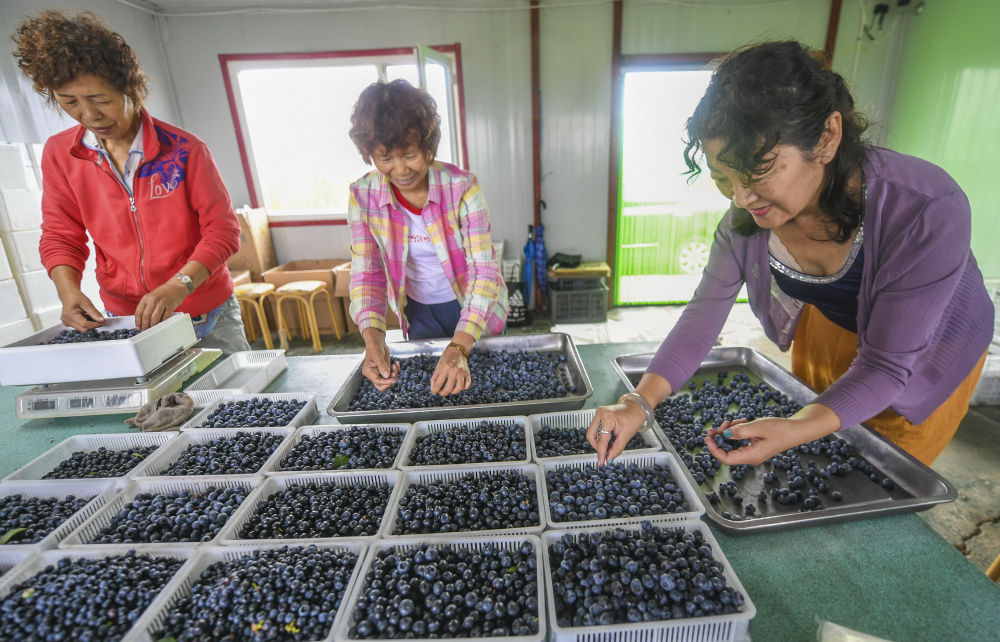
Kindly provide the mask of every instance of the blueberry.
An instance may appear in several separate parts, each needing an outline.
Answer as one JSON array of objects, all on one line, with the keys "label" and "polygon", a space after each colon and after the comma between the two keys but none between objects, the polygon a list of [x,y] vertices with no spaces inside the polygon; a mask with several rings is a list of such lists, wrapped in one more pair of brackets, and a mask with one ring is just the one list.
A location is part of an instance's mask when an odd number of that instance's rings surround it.
[{"label": "blueberry", "polygon": [[249,491],[240,486],[221,488],[210,487],[202,491],[185,490],[160,494],[140,493],[124,505],[105,527],[100,530],[91,542],[95,544],[197,542],[209,541],[219,532],[231,514],[246,497]]},{"label": "blueberry", "polygon": [[121,477],[127,473],[144,460],[146,456],[156,450],[157,446],[140,447],[118,450],[109,449],[103,446],[93,451],[74,451],[69,458],[59,463],[54,469],[43,475],[41,479],[68,479]]},{"label": "blueberry", "polygon": [[61,331],[53,338],[40,344],[61,344],[128,339],[139,334],[140,330],[136,328],[127,329],[123,328],[116,330],[107,330],[93,329],[84,333],[74,329],[66,329]]},{"label": "blueberry", "polygon": [[301,409],[305,406],[306,402],[295,399],[285,400],[255,397],[248,400],[230,401],[220,404],[215,410],[210,413],[198,428],[259,427],[273,427],[289,425]]},{"label": "blueberry", "polygon": [[13,494],[0,497],[0,534],[13,533],[7,543],[12,545],[37,543],[85,506],[93,497],[79,498],[69,495],[62,499],[58,497],[34,497]]},{"label": "blueberry", "polygon": [[240,531],[239,539],[296,539],[365,536],[375,535],[378,531],[391,493],[390,485],[360,482],[349,486],[338,486],[331,484],[310,483],[290,486],[284,490],[270,495],[256,506],[253,514]]},{"label": "blueberry", "polygon": [[503,425],[495,422],[481,421],[477,423],[464,424],[427,434],[417,438],[409,455],[408,465],[438,465],[526,460],[526,445],[524,428],[520,425]]},{"label": "blueberry", "polygon": [[194,443],[188,446],[165,471],[154,473],[168,476],[256,474],[284,439],[282,435],[248,431],[237,433],[231,436],[222,437],[203,443]]},{"label": "blueberry", "polygon": [[303,435],[300,441],[290,449],[280,463],[280,469],[301,471],[320,470],[355,469],[369,468],[376,469],[392,467],[405,435],[404,429],[400,427],[370,426],[355,426],[346,429],[319,433],[313,436]]}]

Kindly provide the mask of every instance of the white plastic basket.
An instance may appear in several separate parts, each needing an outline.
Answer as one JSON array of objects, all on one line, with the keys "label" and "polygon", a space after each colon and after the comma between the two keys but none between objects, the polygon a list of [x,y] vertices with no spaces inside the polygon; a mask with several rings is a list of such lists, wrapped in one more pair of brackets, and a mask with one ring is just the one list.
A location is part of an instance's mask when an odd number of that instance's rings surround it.
[{"label": "white plastic basket", "polygon": [[4,550],[5,546],[0,549],[0,578],[1,578],[21,563],[36,554],[33,551],[25,550],[10,551]]},{"label": "white plastic basket", "polygon": [[[596,409],[528,415],[530,457],[536,462],[560,460],[584,455],[557,456],[545,457],[538,455],[535,443],[535,435],[545,425],[558,430],[585,428],[589,426],[596,413]],[[662,451],[661,445],[651,430],[637,433],[633,438],[640,440],[646,447],[624,451],[633,454],[644,454]]]},{"label": "white plastic basket", "polygon": [[[289,401],[295,399],[306,402],[289,424],[281,427],[297,427],[311,423],[317,414],[316,395],[309,393],[298,393],[289,392],[285,393],[267,393],[230,395],[208,406],[180,427],[180,431],[197,430],[204,430],[198,427],[219,407],[229,401],[243,401],[258,398],[263,398],[275,401]],[[253,427],[241,427],[245,429],[260,429]]]},{"label": "white plastic basket", "polygon": [[[42,571],[47,567],[56,565],[63,558],[78,559],[97,559],[124,555],[130,548],[125,547],[119,550],[53,550],[42,552],[31,557],[0,578],[0,598],[5,598],[11,588]],[[164,547],[159,549],[148,549],[140,553],[158,557],[167,557],[181,560],[184,562],[143,612],[148,614],[161,599],[162,592],[183,576],[190,566],[194,550],[174,547]],[[127,639],[137,632],[137,624],[142,621],[142,614],[121,640]]]},{"label": "white plastic basket", "polygon": [[470,469],[475,469],[498,464],[527,464],[531,462],[529,447],[527,441],[527,428],[528,420],[527,416],[504,416],[502,417],[490,417],[463,419],[424,421],[414,423],[405,440],[402,447],[403,452],[399,462],[399,468],[404,471],[415,470],[425,470],[429,466],[409,464],[411,454],[414,449],[419,438],[428,435],[456,428],[467,430],[473,430],[482,422],[489,422],[506,426],[520,426],[525,440],[525,457],[520,459],[491,462],[481,462],[458,464],[446,464],[449,468],[462,467]]},{"label": "white plastic basket", "polygon": [[[381,535],[387,520],[386,516],[393,505],[399,488],[400,472],[392,470],[388,471],[342,471],[305,474],[284,474],[268,477],[244,502],[219,533],[218,540],[219,544],[226,546],[250,544],[284,544],[293,545],[317,543],[328,543],[349,540],[373,541]],[[258,507],[269,497],[295,486],[306,486],[311,484],[343,487],[348,486],[354,487],[386,484],[391,488],[383,517],[375,534],[368,536],[331,537],[325,538],[253,539],[241,539],[239,534],[247,523],[254,518]]]},{"label": "white plastic basket", "polygon": [[217,439],[232,438],[242,434],[256,432],[281,436],[282,440],[257,471],[251,473],[239,474],[200,475],[198,476],[234,479],[260,476],[276,462],[277,454],[294,433],[295,429],[290,427],[272,428],[210,429],[191,430],[181,433],[179,437],[166,444],[132,471],[132,479],[139,480],[154,478],[165,479],[181,479],[193,476],[170,476],[164,474],[184,453],[189,446],[206,444]]},{"label": "white plastic basket", "polygon": [[[189,564],[167,585],[154,602],[139,619],[122,642],[156,642],[152,634],[163,625],[169,609],[179,600],[189,593],[192,587],[208,567],[219,562],[228,562],[251,554],[259,550],[267,550],[280,549],[288,544],[283,543],[274,545],[247,545],[220,547],[216,546],[203,547],[198,550]],[[316,544],[316,548],[327,548],[342,552],[351,552],[358,556],[351,576],[345,587],[340,607],[331,622],[328,637],[322,638],[322,642],[332,642],[334,632],[345,611],[347,598],[360,576],[360,569],[366,556],[366,545],[358,541],[345,541],[331,544]]]},{"label": "white plastic basket", "polygon": [[230,396],[260,393],[287,367],[283,350],[272,350],[254,351],[236,351],[184,390],[193,399],[195,407],[203,408]]},{"label": "white plastic basket", "polygon": [[[685,618],[680,620],[664,620],[649,622],[577,627],[562,627],[557,622],[549,546],[567,534],[577,537],[585,536],[592,532],[606,532],[616,527],[607,525],[582,529],[545,531],[542,536],[542,551],[546,590],[547,612],[551,615],[550,630],[552,642],[735,642],[747,639],[748,622],[756,615],[756,609],[708,527],[698,520],[656,525],[662,528],[683,528],[689,532],[700,532],[707,543],[711,546],[713,558],[724,566],[723,572],[727,585],[740,592],[744,598],[743,611],[733,614]],[[625,526],[626,530],[640,532],[639,526]]]},{"label": "white plastic basket", "polygon": [[545,460],[539,464],[543,483],[545,487],[542,496],[544,504],[544,518],[549,529],[570,529],[584,527],[600,526],[603,528],[639,524],[643,521],[649,521],[660,524],[698,519],[706,510],[688,481],[676,459],[671,454],[664,452],[654,452],[646,454],[632,454],[624,453],[615,459],[615,463],[625,465],[633,463],[641,467],[648,467],[655,464],[667,467],[676,484],[681,491],[691,510],[683,512],[641,516],[623,516],[581,521],[556,522],[553,518],[548,497],[550,492],[546,480],[546,472],[569,467],[581,469],[588,465],[594,466],[596,462],[593,456],[568,457],[557,460]]},{"label": "white plastic basket", "polygon": [[91,500],[38,542],[30,544],[6,544],[0,547],[4,551],[21,551],[36,552],[54,548],[75,529],[109,502],[117,492],[112,482],[107,480],[61,480],[61,482],[13,482],[0,484],[0,496],[5,497],[18,494],[29,497],[65,499],[69,495],[82,498],[93,496]]},{"label": "white plastic basket", "polygon": [[[544,607],[543,564],[541,557],[542,544],[538,536],[532,535],[476,538],[453,536],[447,539],[428,542],[434,547],[439,549],[447,547],[470,550],[481,550],[488,544],[493,544],[506,551],[514,551],[526,541],[531,542],[535,549],[537,560],[538,616],[538,633],[531,636],[509,636],[501,637],[491,636],[476,638],[462,637],[446,638],[452,642],[475,642],[483,640],[491,640],[507,642],[540,642],[546,638],[547,609]],[[385,550],[405,551],[429,543],[421,536],[389,540],[380,540],[370,545],[362,567],[347,600],[341,605],[341,617],[331,639],[339,641],[356,639],[348,636],[357,604],[367,585],[367,576],[378,553]],[[426,638],[413,638],[421,642]]]},{"label": "white plastic basket", "polygon": [[[424,469],[404,471],[398,492],[394,496],[384,521],[381,537],[385,539],[419,538],[434,541],[459,537],[486,537],[541,533],[545,527],[545,520],[543,516],[542,490],[543,486],[538,466],[534,464],[477,464],[478,468],[472,469],[468,465],[435,467],[431,470]],[[527,526],[518,528],[438,533],[393,535],[397,520],[401,499],[406,493],[409,487],[415,485],[426,485],[438,481],[456,481],[467,475],[478,477],[484,474],[502,472],[519,471],[521,475],[536,480],[536,500],[540,523],[536,526]]]},{"label": "white plastic basket", "polygon": [[[176,431],[141,433],[119,433],[71,436],[35,459],[16,470],[5,478],[3,482],[28,480],[39,481],[45,483],[72,482],[77,480],[71,479],[55,479],[43,480],[42,476],[54,470],[59,464],[68,459],[77,451],[95,451],[101,447],[111,450],[127,450],[137,448],[154,446],[161,447],[180,434]],[[140,466],[154,456],[157,451],[153,451],[143,460],[138,460],[135,467],[123,476],[115,478],[80,478],[90,480],[123,482],[129,480]]]},{"label": "white plastic basket", "polygon": [[103,550],[111,548],[145,550],[164,546],[195,547],[213,544],[218,538],[218,533],[209,542],[143,543],[122,543],[104,544],[90,543],[104,527],[109,526],[120,510],[131,503],[137,495],[144,493],[165,494],[171,492],[194,491],[206,492],[209,488],[238,487],[246,489],[248,495],[260,483],[260,478],[231,479],[208,477],[179,478],[175,481],[158,479],[131,482],[117,495],[75,529],[58,544],[61,549],[88,548]]},{"label": "white plastic basket", "polygon": [[[273,465],[265,472],[269,475],[290,473],[307,474],[326,472],[318,470],[290,470],[282,468],[282,462],[289,453],[302,441],[303,437],[315,438],[320,435],[334,433],[352,429],[368,429],[378,432],[399,431],[403,432],[403,438],[392,464],[389,468],[397,470],[400,466],[408,433],[412,428],[412,424],[406,423],[380,423],[378,424],[341,424],[303,426],[287,441],[281,447]],[[329,469],[333,471],[386,470],[384,469]]]}]

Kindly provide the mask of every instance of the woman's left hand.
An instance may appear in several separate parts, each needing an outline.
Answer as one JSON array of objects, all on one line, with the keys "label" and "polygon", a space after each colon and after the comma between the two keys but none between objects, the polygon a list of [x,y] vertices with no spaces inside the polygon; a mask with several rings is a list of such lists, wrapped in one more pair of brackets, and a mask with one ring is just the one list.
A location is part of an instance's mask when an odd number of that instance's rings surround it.
[{"label": "woman's left hand", "polygon": [[[831,434],[840,428],[839,418],[830,408],[819,404],[810,404],[790,418],[776,418],[770,417],[749,421],[742,419],[724,422],[716,429],[708,429],[705,441],[706,447],[715,458],[727,465],[745,464],[750,465],[757,465],[786,450]],[[718,434],[722,435],[727,429],[732,433],[726,439],[737,440],[749,440],[749,444],[726,452],[715,443],[714,437]]]},{"label": "woman's left hand", "polygon": [[467,360],[463,353],[453,346],[449,346],[441,355],[430,381],[430,390],[432,394],[438,394],[445,396],[461,392],[471,387],[471,376]]},{"label": "woman's left hand", "polygon": [[140,299],[135,312],[135,325],[140,330],[146,330],[169,317],[189,294],[187,287],[177,279],[171,278],[167,282],[148,293]]}]

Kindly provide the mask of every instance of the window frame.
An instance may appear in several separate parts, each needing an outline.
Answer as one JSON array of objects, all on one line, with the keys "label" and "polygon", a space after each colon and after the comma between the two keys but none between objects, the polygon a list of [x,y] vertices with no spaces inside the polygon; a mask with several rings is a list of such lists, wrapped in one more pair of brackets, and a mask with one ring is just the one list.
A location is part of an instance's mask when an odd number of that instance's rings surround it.
[{"label": "window frame", "polygon": [[[421,45],[409,47],[311,52],[218,54],[230,112],[251,207],[258,208],[264,205],[263,195],[253,159],[242,102],[237,93],[236,73],[245,69],[264,68],[287,62],[355,59],[361,64],[373,64],[378,67],[379,78],[385,79],[385,66],[402,63],[403,57],[410,56],[422,74],[423,59],[420,53]],[[434,45],[426,48],[436,53],[435,62],[444,57],[451,61],[452,87],[452,111],[454,118],[454,133],[458,140],[456,165],[465,168],[468,162],[464,92],[460,43],[445,45]],[[269,212],[268,216],[282,220],[271,226],[295,225],[346,224],[346,212]]]}]

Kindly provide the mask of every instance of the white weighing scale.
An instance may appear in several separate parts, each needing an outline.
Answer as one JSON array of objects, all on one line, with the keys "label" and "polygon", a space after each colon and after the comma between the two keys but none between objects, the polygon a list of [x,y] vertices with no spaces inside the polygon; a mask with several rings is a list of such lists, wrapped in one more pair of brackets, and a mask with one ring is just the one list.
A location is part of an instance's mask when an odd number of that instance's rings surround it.
[{"label": "white weighing scale", "polygon": [[17,396],[15,400],[16,417],[22,419],[122,413],[135,413],[144,404],[180,389],[185,381],[195,374],[204,370],[222,355],[221,349],[189,348],[171,358],[148,374],[143,376],[75,382],[56,383],[39,385]]}]

